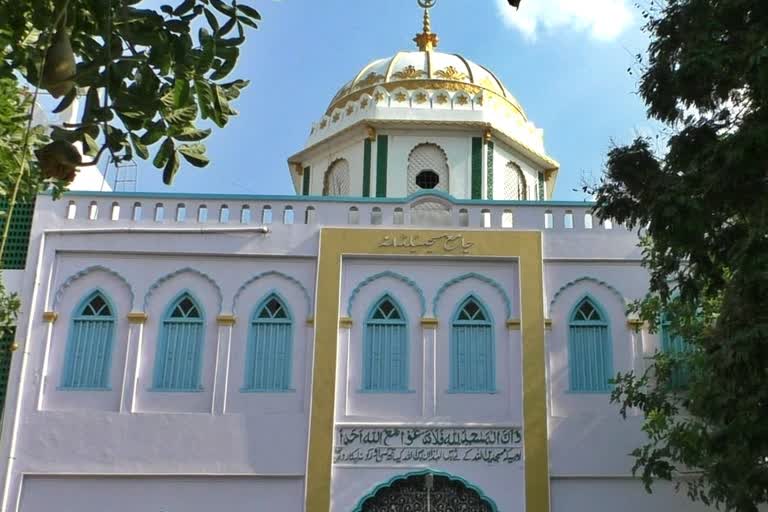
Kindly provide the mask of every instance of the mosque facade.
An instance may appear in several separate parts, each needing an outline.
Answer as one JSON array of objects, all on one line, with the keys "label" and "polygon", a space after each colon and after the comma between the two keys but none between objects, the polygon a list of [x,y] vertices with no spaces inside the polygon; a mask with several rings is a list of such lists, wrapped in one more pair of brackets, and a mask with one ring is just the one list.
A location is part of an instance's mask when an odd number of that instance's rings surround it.
[{"label": "mosque facade", "polygon": [[625,421],[610,402],[611,379],[617,372],[642,371],[653,352],[675,350],[679,341],[625,314],[628,303],[645,295],[649,284],[635,232],[592,213],[593,203],[552,201],[559,165],[545,150],[543,134],[495,73],[463,56],[439,52],[426,9],[416,49],[371,62],[344,84],[315,124],[304,148],[287,159],[296,196],[277,196],[73,191],[56,201],[43,194],[36,201],[23,270],[5,272],[6,285],[21,294],[22,304],[3,417],[0,451],[4,464],[1,511],[156,512],[252,511],[363,512],[540,512],[700,510],[670,485],[659,484],[650,496],[632,475],[630,451],[643,442],[639,412],[630,410]]}]

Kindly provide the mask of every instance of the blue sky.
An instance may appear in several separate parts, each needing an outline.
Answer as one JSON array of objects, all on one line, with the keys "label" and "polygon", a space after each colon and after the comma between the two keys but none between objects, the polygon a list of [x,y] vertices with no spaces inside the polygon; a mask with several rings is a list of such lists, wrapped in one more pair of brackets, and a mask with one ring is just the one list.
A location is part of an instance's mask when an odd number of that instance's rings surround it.
[{"label": "blue sky", "polygon": [[[634,66],[633,55],[646,49],[647,42],[640,29],[640,15],[630,0],[523,0],[519,13],[508,7],[506,0],[439,0],[432,12],[432,28],[440,37],[439,50],[460,54],[493,70],[522,104],[530,119],[544,130],[546,151],[562,164],[554,199],[585,199],[578,187],[582,176],[597,178],[612,140],[621,143],[650,130],[643,105],[637,94],[637,74],[629,75],[627,69]],[[264,17],[260,29],[250,33],[238,67],[231,76],[252,81],[235,106],[241,114],[207,140],[211,164],[203,170],[183,164],[171,191],[261,194],[293,194],[286,163],[287,157],[303,147],[312,122],[319,119],[333,95],[369,61],[414,47],[411,39],[421,26],[421,12],[414,0],[273,0],[253,3]],[[160,180],[160,173],[148,162],[139,161],[139,191],[170,191]]]}]

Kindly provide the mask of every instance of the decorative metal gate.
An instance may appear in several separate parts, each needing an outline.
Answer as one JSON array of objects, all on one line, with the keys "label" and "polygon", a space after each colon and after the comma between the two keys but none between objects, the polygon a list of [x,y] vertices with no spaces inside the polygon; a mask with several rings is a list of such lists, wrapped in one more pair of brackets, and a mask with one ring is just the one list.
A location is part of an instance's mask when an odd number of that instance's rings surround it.
[{"label": "decorative metal gate", "polygon": [[381,488],[372,496],[365,500],[359,508],[360,512],[494,512],[492,505],[475,490],[467,486],[459,480],[454,480],[446,476],[427,473],[412,475],[396,481],[386,487]]}]

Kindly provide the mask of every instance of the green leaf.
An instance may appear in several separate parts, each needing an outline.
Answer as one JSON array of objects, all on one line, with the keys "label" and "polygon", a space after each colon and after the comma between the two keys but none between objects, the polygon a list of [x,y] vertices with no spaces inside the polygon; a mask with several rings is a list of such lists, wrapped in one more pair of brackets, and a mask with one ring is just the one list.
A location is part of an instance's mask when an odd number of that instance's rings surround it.
[{"label": "green leaf", "polygon": [[194,142],[202,140],[208,137],[211,133],[211,129],[199,129],[191,126],[186,128],[178,133],[174,135],[174,139],[185,142]]},{"label": "green leaf", "polygon": [[170,159],[171,154],[175,152],[175,147],[173,142],[171,138],[166,138],[161,145],[153,160],[153,165],[157,168],[161,168],[165,166]]},{"label": "green leaf", "polygon": [[163,182],[167,185],[171,185],[180,165],[180,162],[177,151],[171,150],[168,160],[163,170]]},{"label": "green leaf", "polygon": [[98,142],[89,134],[85,131],[82,132],[82,138],[84,153],[89,156],[95,156],[100,148]]},{"label": "green leaf", "polygon": [[130,138],[134,149],[139,156],[140,157],[145,160],[149,158],[149,152],[148,147],[141,142],[140,137],[136,136],[135,134],[131,133]]},{"label": "green leaf", "polygon": [[52,112],[57,114],[62,112],[68,108],[72,103],[77,96],[77,87],[73,87],[65,96],[55,108]]},{"label": "green leaf", "polygon": [[211,80],[219,80],[224,78],[230,74],[237,62],[239,54],[239,49],[235,48],[230,49],[238,50],[235,55],[224,60],[218,65],[214,62],[214,67],[215,71],[210,77]]},{"label": "green leaf", "polygon": [[237,17],[238,21],[255,29],[258,29],[258,25],[251,19],[247,17],[243,16],[239,16]]},{"label": "green leaf", "polygon": [[218,33],[219,36],[223,36],[229,33],[235,26],[237,21],[236,17],[232,17],[222,26]]},{"label": "green leaf", "polygon": [[250,18],[257,20],[261,20],[261,17],[257,10],[247,5],[237,4],[237,9]]},{"label": "green leaf", "polygon": [[188,124],[193,122],[197,117],[197,105],[193,103],[185,107],[166,110],[163,114],[163,118],[170,124]]},{"label": "green leaf", "polygon": [[182,107],[190,102],[190,84],[188,80],[181,78],[177,78],[174,84],[173,89],[173,106],[177,108]]},{"label": "green leaf", "polygon": [[211,0],[211,4],[220,12],[227,15],[232,16],[236,15],[236,10],[232,6],[226,5],[223,1],[219,0]]},{"label": "green leaf", "polygon": [[157,142],[166,132],[166,128],[165,124],[162,120],[158,120],[147,127],[146,131],[140,138],[141,143],[146,146],[149,146]]},{"label": "green leaf", "polygon": [[169,5],[165,4],[160,6],[160,10],[164,13],[169,15],[173,15],[173,7]]},{"label": "green leaf", "polygon": [[191,10],[195,5],[195,0],[185,0],[172,11],[175,16],[181,16],[185,14]]},{"label": "green leaf", "polygon": [[208,157],[205,154],[206,149],[204,145],[199,143],[197,144],[184,144],[179,146],[178,151],[190,164],[196,167],[204,167],[208,165],[209,161]]},{"label": "green leaf", "polygon": [[212,31],[215,33],[219,30],[220,26],[216,17],[214,13],[213,13],[207,8],[204,9],[204,14]]},{"label": "green leaf", "polygon": [[200,109],[200,114],[202,119],[212,119],[215,114],[214,101],[214,94],[210,85],[206,79],[195,79],[195,89],[197,97],[197,103]]}]

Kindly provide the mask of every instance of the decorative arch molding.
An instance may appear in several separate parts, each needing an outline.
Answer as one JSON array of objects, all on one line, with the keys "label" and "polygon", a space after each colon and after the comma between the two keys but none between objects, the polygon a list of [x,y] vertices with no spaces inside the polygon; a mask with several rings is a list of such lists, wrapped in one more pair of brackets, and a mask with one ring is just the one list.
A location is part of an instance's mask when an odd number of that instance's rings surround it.
[{"label": "decorative arch molding", "polygon": [[[589,276],[582,276],[567,283],[560,288],[553,296],[549,304],[550,315],[557,300],[566,290],[583,282],[591,282],[596,284],[609,290],[612,294],[618,298],[622,305],[626,307],[627,303],[623,295],[614,287],[605,281]],[[582,296],[579,301],[583,298]]]},{"label": "decorative arch molding", "polygon": [[407,161],[410,161],[413,153],[421,146],[427,145],[431,145],[437,147],[441,151],[447,165],[448,159],[447,154],[443,147],[438,143],[427,140],[418,143],[414,145],[412,149],[409,152],[408,156]]},{"label": "decorative arch molding", "polygon": [[347,181],[346,185],[349,189],[349,181],[351,173],[349,161],[343,157],[338,157],[331,162],[323,173],[323,183],[322,196],[339,196],[348,195],[349,191],[345,194],[330,193],[332,192],[331,188],[333,184],[331,181],[332,173],[338,168],[345,168],[347,175]]},{"label": "decorative arch molding", "polygon": [[[251,277],[239,287],[233,298],[231,309],[232,313],[235,314],[238,300],[247,287],[255,282],[263,278],[270,277],[276,277],[286,281],[299,289],[305,298],[307,306],[307,310],[311,316],[313,306],[311,297],[305,286],[299,281],[293,277],[279,271],[266,271]],[[270,294],[266,294],[263,298]]]},{"label": "decorative arch molding", "polygon": [[185,273],[189,273],[200,277],[211,284],[216,292],[218,301],[218,308],[220,313],[223,302],[223,296],[219,285],[209,275],[190,267],[186,267],[168,274],[160,278],[151,285],[144,297],[143,306],[143,311],[147,312],[150,298],[156,290],[166,282],[173,278]]},{"label": "decorative arch molding", "polygon": [[68,288],[76,281],[85,276],[94,272],[104,272],[114,277],[124,285],[128,292],[130,300],[130,308],[133,309],[135,298],[133,290],[128,281],[119,273],[107,267],[100,265],[92,265],[68,277],[58,288],[54,296],[52,308],[55,311],[67,288]]},{"label": "decorative arch molding", "polygon": [[496,289],[504,301],[507,319],[511,318],[512,314],[512,304],[509,296],[501,285],[495,280],[487,276],[473,272],[471,272],[456,277],[444,283],[436,293],[432,303],[432,314],[435,315],[438,308],[439,301],[448,288],[468,279],[475,279],[487,284]]},{"label": "decorative arch molding", "polygon": [[371,276],[370,276],[359,283],[352,292],[349,299],[347,309],[347,316],[352,316],[352,310],[353,304],[357,296],[362,289],[376,280],[384,278],[391,278],[402,282],[414,290],[419,298],[421,310],[421,316],[423,317],[426,312],[426,302],[424,294],[420,287],[412,280],[401,274],[391,271],[384,271]]},{"label": "decorative arch molding", "polygon": [[367,494],[360,499],[352,512],[363,512],[363,507],[368,500],[374,498],[380,491],[384,490],[401,481],[415,477],[430,475],[447,478],[450,481],[459,483],[469,490],[475,492],[481,500],[489,506],[492,512],[498,512],[498,508],[495,502],[490,498],[477,486],[458,476],[449,473],[427,469],[394,476],[387,481],[378,485]]}]

